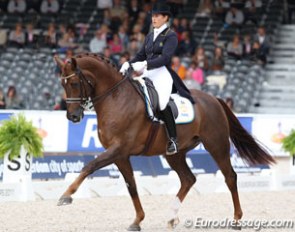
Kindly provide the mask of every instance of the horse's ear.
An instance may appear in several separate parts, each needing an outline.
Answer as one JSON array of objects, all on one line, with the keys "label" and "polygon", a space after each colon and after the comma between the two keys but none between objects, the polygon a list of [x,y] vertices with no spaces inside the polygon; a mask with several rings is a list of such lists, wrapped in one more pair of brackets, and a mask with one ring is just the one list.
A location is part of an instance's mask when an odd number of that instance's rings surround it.
[{"label": "horse's ear", "polygon": [[77,68],[77,62],[75,58],[71,58],[71,63],[73,71],[74,70]]},{"label": "horse's ear", "polygon": [[63,61],[60,59],[58,55],[55,55],[54,58],[55,62],[57,63],[58,67],[62,69],[65,65]]}]

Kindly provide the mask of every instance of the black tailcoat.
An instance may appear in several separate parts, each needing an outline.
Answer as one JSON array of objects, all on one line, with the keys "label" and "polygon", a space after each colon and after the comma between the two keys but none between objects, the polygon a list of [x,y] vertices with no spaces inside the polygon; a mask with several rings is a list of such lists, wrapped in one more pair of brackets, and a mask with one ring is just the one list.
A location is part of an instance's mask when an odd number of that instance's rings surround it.
[{"label": "black tailcoat", "polygon": [[[178,75],[171,67],[171,60],[176,50],[178,45],[178,41],[177,36],[175,32],[169,28],[168,28],[161,32],[158,36],[154,42],[153,39],[153,32],[149,33],[146,37],[143,45],[139,52],[136,55],[129,63],[133,63],[139,61],[147,61],[147,68],[148,70],[165,66],[170,73],[173,79],[173,92],[177,91],[180,95],[189,99],[193,104],[194,101],[190,94],[190,92],[184,84]],[[162,87],[165,88],[165,86]]]}]

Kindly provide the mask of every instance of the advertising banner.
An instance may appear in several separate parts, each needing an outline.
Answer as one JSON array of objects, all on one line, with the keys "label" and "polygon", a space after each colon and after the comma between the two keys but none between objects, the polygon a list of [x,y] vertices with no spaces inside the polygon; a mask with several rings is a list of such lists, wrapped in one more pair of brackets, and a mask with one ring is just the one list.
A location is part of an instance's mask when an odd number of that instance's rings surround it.
[{"label": "advertising banner", "polygon": [[[104,150],[98,138],[97,127],[97,121],[96,116],[94,113],[85,115],[84,119],[78,124],[75,124],[69,121],[69,130],[68,134],[69,136],[68,143],[68,151],[73,152],[100,152]],[[252,117],[245,116],[243,117],[239,117],[239,119],[244,128],[251,134],[252,128]],[[190,154],[201,153],[207,153],[207,152],[202,144],[201,144],[189,152]]]},{"label": "advertising banner", "polygon": [[252,129],[253,133],[258,140],[266,146],[271,152],[273,154],[277,156],[289,156],[289,154],[283,151],[282,146],[282,139],[290,133],[291,129],[295,129],[295,115],[257,115],[253,118]]},{"label": "advertising banner", "polygon": [[32,121],[33,124],[37,129],[42,138],[44,147],[44,152],[67,152],[68,136],[68,121],[66,117],[65,112],[59,111],[60,112],[54,111],[6,111],[1,111],[0,116],[0,127],[1,125],[1,120],[8,119],[11,115],[19,113],[23,113],[27,119]]}]

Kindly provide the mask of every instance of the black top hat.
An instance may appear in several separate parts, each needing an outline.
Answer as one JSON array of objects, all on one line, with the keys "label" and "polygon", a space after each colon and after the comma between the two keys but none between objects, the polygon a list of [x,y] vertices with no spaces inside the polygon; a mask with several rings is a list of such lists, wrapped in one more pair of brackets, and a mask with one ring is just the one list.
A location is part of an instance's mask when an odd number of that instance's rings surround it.
[{"label": "black top hat", "polygon": [[160,14],[172,16],[171,15],[170,7],[166,4],[162,2],[158,2],[160,3],[156,3],[153,7],[152,12],[152,14]]}]

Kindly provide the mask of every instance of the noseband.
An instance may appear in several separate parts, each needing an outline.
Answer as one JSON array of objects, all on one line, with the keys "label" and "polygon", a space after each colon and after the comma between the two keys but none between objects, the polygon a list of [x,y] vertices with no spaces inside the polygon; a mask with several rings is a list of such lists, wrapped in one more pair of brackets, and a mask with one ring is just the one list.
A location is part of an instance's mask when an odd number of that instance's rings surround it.
[{"label": "noseband", "polygon": [[79,67],[77,67],[75,72],[67,76],[61,76],[61,79],[66,81],[67,83],[67,80],[77,75],[79,78],[80,82],[80,86],[81,96],[76,98],[66,98],[66,102],[67,104],[76,103],[80,103],[80,105],[83,109],[87,109],[87,105],[90,109],[94,107],[95,104],[106,97],[114,91],[120,85],[127,79],[128,75],[126,75],[118,82],[104,93],[98,96],[91,98],[91,96],[87,96],[86,88],[85,86],[85,82],[90,86],[92,91],[94,90],[94,86],[91,82],[91,81],[86,78]]}]

